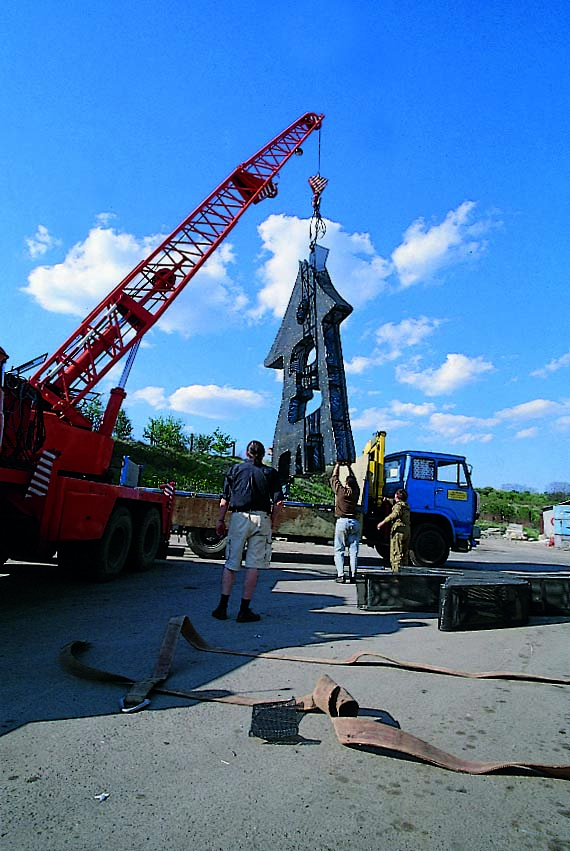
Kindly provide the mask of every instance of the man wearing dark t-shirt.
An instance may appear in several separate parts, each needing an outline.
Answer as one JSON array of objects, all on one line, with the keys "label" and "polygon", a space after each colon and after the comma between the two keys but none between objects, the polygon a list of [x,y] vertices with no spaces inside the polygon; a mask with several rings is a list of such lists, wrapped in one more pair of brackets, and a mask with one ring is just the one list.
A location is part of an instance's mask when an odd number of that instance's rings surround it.
[{"label": "man wearing dark t-shirt", "polygon": [[216,530],[221,537],[226,534],[225,517],[229,508],[232,512],[227,533],[226,559],[222,577],[221,597],[217,607],[211,615],[220,620],[227,619],[227,607],[236,572],[240,571],[245,548],[245,574],[241,604],[237,617],[238,623],[260,621],[260,615],[250,610],[250,604],[257,582],[258,570],[270,567],[272,548],[272,532],[282,507],[284,498],[278,473],[272,468],[262,464],[265,451],[263,444],[254,440],[249,443],[246,450],[247,461],[231,466],[225,478]]}]

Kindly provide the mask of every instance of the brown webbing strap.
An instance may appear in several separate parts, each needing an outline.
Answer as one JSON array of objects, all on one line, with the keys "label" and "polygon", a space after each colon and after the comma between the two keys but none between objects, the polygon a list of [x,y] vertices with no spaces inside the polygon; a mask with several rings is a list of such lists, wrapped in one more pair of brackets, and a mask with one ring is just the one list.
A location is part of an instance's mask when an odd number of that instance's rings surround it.
[{"label": "brown webbing strap", "polygon": [[209,644],[196,630],[187,615],[172,620],[181,621],[181,634],[194,649],[201,651],[241,656],[252,658],[261,658],[327,665],[347,666],[352,665],[380,665],[414,671],[438,674],[456,677],[483,679],[507,679],[565,685],[570,685],[570,677],[552,677],[512,672],[468,672],[420,663],[397,660],[379,653],[368,651],[361,651],[343,660],[308,656],[302,656],[264,652],[254,652],[220,648]]},{"label": "brown webbing strap", "polygon": [[123,701],[123,708],[127,710],[140,707],[154,688],[160,683],[167,678],[182,629],[184,618],[172,618],[168,623],[151,677],[135,682]]},{"label": "brown webbing strap", "polygon": [[[452,771],[476,774],[490,774],[505,770],[523,771],[570,780],[570,767],[521,762],[477,762],[460,759],[406,732],[380,722],[358,717],[359,704],[340,686],[324,674],[319,679],[312,693],[297,701],[297,709],[304,712],[319,710],[330,717],[339,742],[347,746],[357,746],[411,756],[417,759]],[[499,677],[568,684],[569,680],[529,677],[519,674],[511,675],[506,672],[475,674],[400,662],[376,654],[360,653],[343,662],[285,655],[228,650],[211,646],[198,634],[188,618],[182,617],[170,619],[151,678],[137,681],[129,677],[90,667],[78,660],[75,654],[90,647],[87,642],[73,641],[61,649],[60,659],[64,667],[75,675],[92,680],[116,682],[133,685],[124,701],[125,705],[137,707],[144,704],[150,691],[201,701],[210,701],[252,706],[263,702],[256,699],[219,690],[180,691],[160,686],[168,674],[178,638],[181,634],[196,650],[225,653],[253,658],[264,658],[327,664],[358,664],[362,656],[373,656],[382,659],[375,664],[387,664],[408,669],[458,676],[494,678]]]},{"label": "brown webbing strap", "polygon": [[297,703],[298,708],[304,712],[318,709],[330,717],[339,742],[347,746],[359,746],[411,756],[419,760],[456,772],[476,774],[490,774],[506,770],[517,770],[556,777],[562,779],[570,779],[570,766],[555,766],[536,763],[514,762],[484,762],[465,760],[448,753],[400,729],[373,720],[358,717],[359,704],[346,691],[327,676],[323,675],[319,679],[313,692]]}]

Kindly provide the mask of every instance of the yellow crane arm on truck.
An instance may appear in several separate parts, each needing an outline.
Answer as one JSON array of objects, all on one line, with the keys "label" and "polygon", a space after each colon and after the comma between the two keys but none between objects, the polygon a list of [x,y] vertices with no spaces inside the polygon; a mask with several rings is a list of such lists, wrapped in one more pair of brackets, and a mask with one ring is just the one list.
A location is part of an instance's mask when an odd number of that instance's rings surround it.
[{"label": "yellow crane arm on truck", "polygon": [[361,503],[364,511],[367,511],[371,504],[375,506],[381,502],[384,483],[384,466],[386,435],[386,431],[377,431],[365,446],[362,453],[353,466],[353,471],[361,487]]}]

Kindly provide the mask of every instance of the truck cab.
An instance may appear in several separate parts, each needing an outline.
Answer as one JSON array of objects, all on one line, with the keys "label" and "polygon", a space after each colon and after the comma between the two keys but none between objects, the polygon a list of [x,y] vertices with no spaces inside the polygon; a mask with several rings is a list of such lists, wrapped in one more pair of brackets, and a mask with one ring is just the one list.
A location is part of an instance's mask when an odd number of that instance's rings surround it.
[{"label": "truck cab", "polygon": [[384,457],[384,479],[383,496],[393,498],[397,489],[403,487],[407,491],[412,523],[411,557],[414,564],[436,568],[446,563],[450,552],[469,552],[476,544],[477,528],[474,524],[479,515],[479,496],[472,486],[470,471],[465,458],[460,455],[450,455],[439,452],[424,452],[415,450],[392,453]]},{"label": "truck cab", "polygon": [[[442,566],[447,561],[450,551],[467,552],[477,545],[478,528],[474,525],[479,515],[479,496],[472,486],[469,467],[464,456],[414,450],[392,453],[384,456],[382,497],[393,498],[398,487],[407,490],[411,514],[411,533],[410,556],[412,563],[418,566],[435,567]],[[381,555],[386,559],[389,544],[388,537],[375,529],[375,523],[388,512],[379,498],[376,505],[369,506],[368,512],[371,516],[365,528],[366,538],[374,538],[372,543]]]}]

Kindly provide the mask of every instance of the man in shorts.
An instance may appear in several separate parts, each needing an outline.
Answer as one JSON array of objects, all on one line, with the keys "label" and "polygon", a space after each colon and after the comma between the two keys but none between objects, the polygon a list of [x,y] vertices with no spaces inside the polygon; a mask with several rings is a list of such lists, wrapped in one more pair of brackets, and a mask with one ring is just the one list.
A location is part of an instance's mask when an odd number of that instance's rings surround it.
[{"label": "man in shorts", "polygon": [[277,470],[262,464],[265,451],[262,442],[251,440],[246,449],[246,460],[231,467],[225,478],[216,530],[217,534],[223,537],[226,533],[225,517],[229,508],[232,512],[227,533],[226,560],[222,575],[220,602],[211,615],[220,620],[227,620],[227,608],[236,573],[240,570],[245,549],[245,575],[240,609],[237,616],[237,622],[244,623],[260,621],[260,615],[251,610],[250,604],[257,582],[258,570],[270,567],[272,548],[272,532],[283,504],[284,497]]}]

